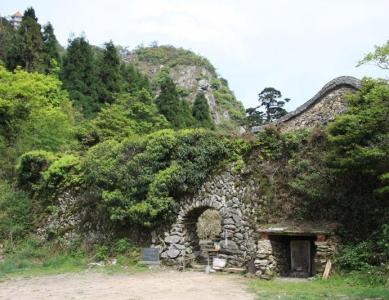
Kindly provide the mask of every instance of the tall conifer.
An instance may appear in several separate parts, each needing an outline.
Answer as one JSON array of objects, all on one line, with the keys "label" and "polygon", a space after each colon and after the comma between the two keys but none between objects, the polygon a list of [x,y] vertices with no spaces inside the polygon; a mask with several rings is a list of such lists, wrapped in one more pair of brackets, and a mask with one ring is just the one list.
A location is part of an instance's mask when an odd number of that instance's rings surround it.
[{"label": "tall conifer", "polygon": [[114,103],[114,94],[120,92],[123,88],[123,78],[121,73],[120,64],[121,66],[119,54],[112,41],[111,41],[107,43],[106,42],[105,47],[99,67],[100,67],[99,76],[101,83],[101,87],[99,91],[99,98],[100,102],[107,103]]},{"label": "tall conifer", "polygon": [[84,37],[78,37],[69,41],[69,45],[67,49],[67,53],[64,58],[61,76],[65,87],[69,92],[72,99],[77,107],[81,109],[85,116],[89,117],[94,115],[98,111],[100,106],[98,102],[98,83],[99,81],[94,53],[92,47]]},{"label": "tall conifer", "polygon": [[192,111],[193,111],[193,116],[196,122],[196,125],[200,127],[208,128],[213,129],[214,125],[213,121],[211,117],[209,106],[204,94],[199,92],[196,96]]},{"label": "tall conifer", "polygon": [[44,51],[43,61],[46,74],[47,73],[54,67],[56,67],[52,64],[54,64],[53,60],[54,60],[58,63],[60,63],[60,57],[58,49],[59,48],[59,44],[54,33],[54,29],[51,23],[47,23],[43,28],[43,53]]}]

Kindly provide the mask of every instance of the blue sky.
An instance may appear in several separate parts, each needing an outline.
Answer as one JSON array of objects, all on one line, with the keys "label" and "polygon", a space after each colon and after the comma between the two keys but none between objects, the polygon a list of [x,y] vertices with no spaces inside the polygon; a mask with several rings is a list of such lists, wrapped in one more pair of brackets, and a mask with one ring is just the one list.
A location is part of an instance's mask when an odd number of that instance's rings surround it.
[{"label": "blue sky", "polygon": [[284,96],[292,99],[287,108],[291,110],[308,100],[327,82],[335,77],[342,75],[384,77],[389,75],[371,66],[355,67],[358,60],[375,45],[383,44],[389,37],[389,0],[296,0],[292,1],[280,0],[185,0],[136,0],[124,1],[114,0],[106,1],[96,0],[60,1],[50,0],[35,1],[13,0],[0,2],[0,14],[4,16],[19,10],[23,12],[28,6],[33,6],[41,23],[49,21],[53,24],[59,41],[65,46],[71,33],[78,35],[84,32],[92,44],[100,45],[111,39],[116,43],[132,48],[142,43],[147,45],[156,40],[160,44],[168,44],[187,48],[210,59],[217,69],[218,73],[229,81],[231,88],[246,107],[255,106],[257,99],[257,95],[264,87],[271,86],[280,90]]}]

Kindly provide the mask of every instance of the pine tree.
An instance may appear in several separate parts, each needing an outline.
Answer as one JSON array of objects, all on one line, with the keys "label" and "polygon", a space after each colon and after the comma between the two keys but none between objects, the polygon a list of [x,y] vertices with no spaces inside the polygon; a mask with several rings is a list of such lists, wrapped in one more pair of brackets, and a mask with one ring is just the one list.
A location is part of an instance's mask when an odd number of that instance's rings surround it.
[{"label": "pine tree", "polygon": [[[284,108],[285,103],[290,101],[290,98],[280,99],[282,96],[281,92],[271,87],[267,87],[260,92],[258,96],[259,106],[247,109],[246,112],[247,116],[245,122],[248,127],[257,126],[269,123],[278,119],[287,114],[287,112]],[[263,107],[263,111],[257,110]]]},{"label": "pine tree", "polygon": [[14,27],[12,25],[6,18],[0,17],[0,59],[3,63],[7,64],[7,55],[10,50],[12,44],[12,40],[15,33]]},{"label": "pine tree", "polygon": [[114,94],[119,93],[122,89],[124,83],[120,67],[121,66],[119,54],[112,41],[111,41],[107,43],[106,42],[105,46],[99,67],[100,67],[99,76],[101,83],[101,88],[99,91],[99,98],[100,102],[105,103],[114,103]]},{"label": "pine tree", "polygon": [[44,26],[43,31],[43,51],[44,55],[43,60],[44,68],[46,73],[49,73],[51,69],[55,67],[55,63],[53,61],[55,59],[56,63],[60,63],[60,57],[58,49],[59,48],[59,44],[54,33],[54,29],[50,22],[48,23]]},{"label": "pine tree", "polygon": [[19,65],[29,72],[38,71],[42,71],[43,55],[43,42],[41,30],[41,26],[38,22],[34,9],[31,7],[25,11],[19,28],[16,35],[14,37],[12,50],[10,49],[8,60],[8,68],[13,69]]},{"label": "pine tree", "polygon": [[196,125],[200,127],[208,128],[213,129],[214,125],[213,121],[211,117],[209,106],[204,94],[199,92],[196,96],[195,101],[193,105],[192,112],[193,110],[193,116],[196,121]]},{"label": "pine tree", "polygon": [[265,122],[268,123],[278,119],[283,116],[288,112],[283,108],[286,102],[290,101],[290,99],[286,98],[283,100],[279,100],[282,96],[281,92],[271,87],[269,87],[260,92],[258,96],[258,100],[260,104],[260,106],[264,107],[265,111]]},{"label": "pine tree", "polygon": [[99,110],[98,95],[97,91],[99,79],[98,77],[96,63],[92,47],[84,37],[78,37],[69,41],[69,45],[63,63],[61,77],[65,87],[69,92],[71,98],[75,104],[83,113],[87,117],[93,116]]},{"label": "pine tree", "polygon": [[181,128],[190,127],[193,123],[193,119],[190,108],[188,103],[184,101],[181,101],[178,93],[175,84],[169,76],[167,70],[162,70],[159,81],[160,87],[160,93],[156,101],[158,108],[160,113],[164,115],[169,122],[173,125],[173,127],[178,129]]},{"label": "pine tree", "polygon": [[143,89],[145,89],[150,92],[151,92],[151,88],[149,79],[145,76],[140,73],[134,66],[133,64],[122,64],[120,70],[121,68],[121,72],[124,82],[124,89],[126,92],[133,93]]},{"label": "pine tree", "polygon": [[176,128],[180,128],[181,125],[178,116],[180,112],[180,100],[174,83],[167,75],[163,75],[160,82],[160,93],[156,101],[158,108],[160,113],[164,115],[169,122]]}]

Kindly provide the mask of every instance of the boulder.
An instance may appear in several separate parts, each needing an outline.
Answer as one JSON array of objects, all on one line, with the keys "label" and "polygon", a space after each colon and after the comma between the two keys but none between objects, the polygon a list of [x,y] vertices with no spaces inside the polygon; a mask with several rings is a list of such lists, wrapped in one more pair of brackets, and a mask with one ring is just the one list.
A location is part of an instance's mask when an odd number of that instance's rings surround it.
[{"label": "boulder", "polygon": [[180,252],[180,251],[174,248],[169,248],[166,252],[167,256],[172,259],[177,258],[179,256]]},{"label": "boulder", "polygon": [[168,244],[176,244],[180,242],[181,238],[180,236],[176,235],[169,235],[171,236],[167,236],[164,241]]}]

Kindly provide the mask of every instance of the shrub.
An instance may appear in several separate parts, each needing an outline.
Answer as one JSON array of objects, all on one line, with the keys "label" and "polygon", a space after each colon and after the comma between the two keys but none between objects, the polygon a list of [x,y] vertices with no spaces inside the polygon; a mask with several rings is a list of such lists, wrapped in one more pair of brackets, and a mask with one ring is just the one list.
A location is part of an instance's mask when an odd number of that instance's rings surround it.
[{"label": "shrub", "polygon": [[98,247],[97,247],[95,255],[96,260],[99,261],[103,261],[107,260],[109,255],[110,251],[109,247],[105,245],[103,245]]},{"label": "shrub", "polygon": [[118,254],[124,254],[128,252],[131,246],[128,240],[123,238],[116,241],[113,246],[113,251]]},{"label": "shrub", "polygon": [[20,157],[19,162],[16,168],[18,175],[18,181],[21,186],[29,190],[42,179],[42,172],[46,170],[55,158],[54,154],[50,152],[39,150],[34,150],[36,151],[31,151],[24,154]]},{"label": "shrub", "polygon": [[5,182],[0,182],[0,240],[8,240],[12,243],[16,240],[22,239],[31,229],[32,218],[31,207],[31,203],[26,194],[21,191],[14,191],[11,186]]},{"label": "shrub", "polygon": [[64,190],[73,187],[77,187],[81,185],[82,179],[79,173],[81,169],[79,158],[73,155],[69,154],[65,154],[54,161],[49,167],[46,171],[42,172],[42,178],[44,182],[40,188],[40,193],[52,196]]}]

